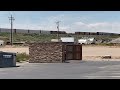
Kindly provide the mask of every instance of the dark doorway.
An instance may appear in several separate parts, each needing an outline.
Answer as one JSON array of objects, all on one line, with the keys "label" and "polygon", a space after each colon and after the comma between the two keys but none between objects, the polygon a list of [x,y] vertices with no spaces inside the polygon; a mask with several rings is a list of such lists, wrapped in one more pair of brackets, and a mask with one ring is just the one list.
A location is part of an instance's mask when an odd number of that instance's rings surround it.
[{"label": "dark doorway", "polygon": [[63,45],[63,60],[82,60],[82,45],[79,44],[75,45],[77,44],[74,44],[70,45]]}]

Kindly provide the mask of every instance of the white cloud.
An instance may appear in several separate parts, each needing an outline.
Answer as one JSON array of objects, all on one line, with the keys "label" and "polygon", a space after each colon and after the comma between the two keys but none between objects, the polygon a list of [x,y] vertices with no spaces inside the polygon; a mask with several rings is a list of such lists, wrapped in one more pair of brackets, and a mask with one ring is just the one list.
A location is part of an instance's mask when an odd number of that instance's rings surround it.
[{"label": "white cloud", "polygon": [[74,25],[81,26],[85,26],[86,24],[82,22],[75,22]]},{"label": "white cloud", "polygon": [[103,22],[91,23],[87,24],[87,23],[80,22],[76,22],[73,24],[73,28],[71,29],[75,29],[72,31],[76,30],[74,31],[82,31],[95,32],[109,32],[116,33],[120,33],[120,22],[111,22],[113,23],[107,22]]}]

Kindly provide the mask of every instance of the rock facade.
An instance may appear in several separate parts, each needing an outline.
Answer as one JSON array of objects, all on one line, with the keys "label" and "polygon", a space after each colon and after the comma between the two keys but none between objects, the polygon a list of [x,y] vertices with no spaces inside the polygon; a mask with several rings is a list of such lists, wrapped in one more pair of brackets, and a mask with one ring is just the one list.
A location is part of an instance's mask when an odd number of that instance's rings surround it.
[{"label": "rock facade", "polygon": [[63,59],[62,54],[63,56],[62,49],[62,44],[60,43],[56,43],[50,42],[52,43],[33,43],[29,44],[29,52],[30,58],[29,63],[62,63]]}]

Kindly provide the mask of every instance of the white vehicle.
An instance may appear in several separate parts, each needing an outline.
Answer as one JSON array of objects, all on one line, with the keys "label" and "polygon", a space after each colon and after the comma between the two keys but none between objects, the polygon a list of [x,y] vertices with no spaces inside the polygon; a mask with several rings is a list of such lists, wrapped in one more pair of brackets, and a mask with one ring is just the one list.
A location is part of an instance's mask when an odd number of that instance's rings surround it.
[{"label": "white vehicle", "polygon": [[78,43],[83,44],[90,44],[95,43],[95,39],[93,38],[82,38],[84,39],[80,39],[79,38]]},{"label": "white vehicle", "polygon": [[83,44],[88,44],[88,40],[86,39],[80,39],[79,38],[78,43]]},{"label": "white vehicle", "polygon": [[90,43],[90,44],[94,44],[95,42],[95,38],[88,38],[88,39]]},{"label": "white vehicle", "polygon": [[0,46],[4,45],[4,41],[2,40],[0,40]]}]

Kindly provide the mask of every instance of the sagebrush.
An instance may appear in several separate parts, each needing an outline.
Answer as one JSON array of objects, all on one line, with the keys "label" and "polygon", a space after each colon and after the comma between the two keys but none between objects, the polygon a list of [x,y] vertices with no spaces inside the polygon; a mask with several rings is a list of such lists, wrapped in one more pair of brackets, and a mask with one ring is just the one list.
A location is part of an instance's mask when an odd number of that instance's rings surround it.
[{"label": "sagebrush", "polygon": [[29,60],[29,55],[25,53],[17,53],[16,56],[16,61],[19,62],[25,61]]}]

